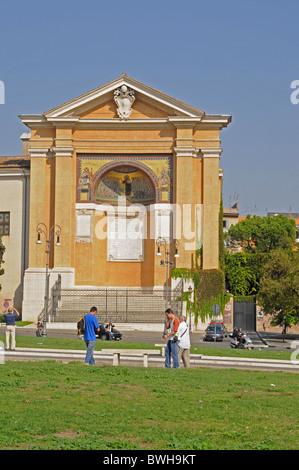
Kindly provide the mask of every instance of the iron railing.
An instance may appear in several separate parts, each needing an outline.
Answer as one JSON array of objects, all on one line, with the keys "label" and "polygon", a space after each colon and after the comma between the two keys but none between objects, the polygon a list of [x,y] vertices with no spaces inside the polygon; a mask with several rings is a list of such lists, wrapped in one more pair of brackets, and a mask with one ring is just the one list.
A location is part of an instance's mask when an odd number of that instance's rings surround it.
[{"label": "iron railing", "polygon": [[[96,306],[98,310],[98,315],[103,323],[108,321],[125,323],[142,322],[156,322],[163,323],[165,316],[164,314],[166,305],[165,293],[165,289],[153,289],[149,288],[139,289],[132,289],[128,288],[120,289],[110,288],[88,289],[81,288],[67,289],[61,289],[61,283],[57,282],[52,289],[51,302],[51,321],[62,322],[69,322],[78,321],[79,316],[87,313],[92,306]],[[176,288],[168,291],[168,305],[177,316],[182,313],[183,305],[183,282],[181,281]]]}]

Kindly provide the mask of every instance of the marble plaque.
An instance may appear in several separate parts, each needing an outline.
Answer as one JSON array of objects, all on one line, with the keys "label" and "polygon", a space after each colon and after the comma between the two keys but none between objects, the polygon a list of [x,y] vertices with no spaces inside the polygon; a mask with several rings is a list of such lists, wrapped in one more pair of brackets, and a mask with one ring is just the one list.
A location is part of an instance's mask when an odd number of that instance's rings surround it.
[{"label": "marble plaque", "polygon": [[91,243],[92,241],[92,215],[91,211],[81,210],[83,211],[77,211],[76,216],[76,242],[80,242]]},{"label": "marble plaque", "polygon": [[108,229],[107,252],[107,261],[125,261],[140,262],[144,260],[144,223],[143,218],[139,218],[117,217],[113,216],[108,218]]}]

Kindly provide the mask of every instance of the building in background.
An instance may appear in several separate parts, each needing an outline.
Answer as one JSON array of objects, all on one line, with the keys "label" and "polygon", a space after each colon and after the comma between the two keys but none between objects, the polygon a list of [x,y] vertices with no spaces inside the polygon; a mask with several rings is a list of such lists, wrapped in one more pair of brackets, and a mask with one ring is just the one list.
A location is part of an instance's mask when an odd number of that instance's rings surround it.
[{"label": "building in background", "polygon": [[0,277],[0,284],[2,288],[0,291],[0,312],[6,311],[7,306],[15,306],[20,312],[22,308],[24,272],[28,266],[29,219],[30,170],[30,159],[26,151],[30,134],[24,134],[20,137],[23,141],[23,156],[0,157],[0,233],[5,248],[3,269],[5,274]]},{"label": "building in background", "polygon": [[239,216],[239,211],[238,202],[237,202],[230,208],[223,208],[223,230],[224,232],[228,232],[231,226],[236,224],[240,221]]},{"label": "building in background", "polygon": [[[39,244],[37,226],[42,222],[48,227],[59,226],[61,230],[60,241],[57,247],[55,236],[51,241],[49,259],[49,274],[50,292],[57,279],[61,280],[62,289],[76,289],[77,294],[108,289],[163,290],[170,287],[157,254],[157,243],[163,239],[169,250],[170,267],[191,268],[196,251],[203,245],[202,269],[218,269],[218,257],[219,211],[221,194],[222,172],[219,168],[221,150],[220,131],[232,121],[230,115],[210,115],[124,75],[117,79],[42,114],[19,116],[30,131],[29,139],[24,138],[24,152],[30,154],[30,159],[25,155],[13,172],[14,181],[18,180],[18,185],[3,186],[5,197],[1,199],[1,211],[10,213],[10,233],[3,236],[7,250],[5,255],[6,273],[3,279],[3,293],[14,298],[16,306],[20,307],[21,297],[23,319],[34,321],[44,308],[46,258],[44,237]],[[12,240],[18,248],[13,254],[19,261],[18,270],[12,256]],[[13,283],[9,277],[10,268],[19,273]],[[135,207],[141,207],[140,212],[136,215]],[[30,171],[30,199],[29,194],[29,167]],[[20,296],[15,296],[20,285]],[[174,257],[177,249],[180,257]]]}]

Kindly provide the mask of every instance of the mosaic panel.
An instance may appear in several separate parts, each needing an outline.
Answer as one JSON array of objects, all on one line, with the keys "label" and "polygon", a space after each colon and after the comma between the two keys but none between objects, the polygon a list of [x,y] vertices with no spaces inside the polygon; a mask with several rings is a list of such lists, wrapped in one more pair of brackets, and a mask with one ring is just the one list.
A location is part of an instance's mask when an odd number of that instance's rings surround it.
[{"label": "mosaic panel", "polygon": [[119,196],[126,196],[128,203],[150,204],[155,202],[164,203],[168,203],[172,202],[172,155],[168,154],[148,155],[131,155],[127,154],[117,155],[78,154],[77,157],[77,202],[116,203]]}]

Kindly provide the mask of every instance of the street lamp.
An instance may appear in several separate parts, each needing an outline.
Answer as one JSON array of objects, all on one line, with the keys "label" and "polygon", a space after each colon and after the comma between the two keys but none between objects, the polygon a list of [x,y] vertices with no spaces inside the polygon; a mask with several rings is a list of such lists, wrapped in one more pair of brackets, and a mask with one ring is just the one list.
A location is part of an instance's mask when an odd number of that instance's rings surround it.
[{"label": "street lamp", "polygon": [[[156,242],[157,246],[157,251],[156,255],[158,256],[162,256],[161,251],[161,247],[162,249],[163,247],[165,256],[164,259],[161,259],[160,264],[162,267],[166,266],[166,293],[165,306],[165,310],[167,310],[168,306],[168,295],[169,273],[169,266],[170,268],[174,267],[174,262],[170,260],[170,254],[171,256],[170,250],[172,243],[167,242],[167,240],[163,238],[158,238]],[[178,250],[179,243],[176,239],[175,244],[175,252],[174,257],[177,258],[179,257]]]},{"label": "street lamp", "polygon": [[56,238],[56,246],[61,246],[60,241],[61,227],[58,225],[52,225],[48,231],[47,226],[43,223],[39,223],[36,228],[38,235],[36,243],[40,245],[42,243],[41,238],[41,234],[44,234],[46,238],[46,248],[45,252],[47,256],[46,263],[46,276],[45,285],[44,308],[43,331],[42,336],[45,337],[47,336],[46,327],[48,309],[49,289],[49,277],[48,273],[49,265],[49,255],[51,251],[51,241],[54,235]]}]

